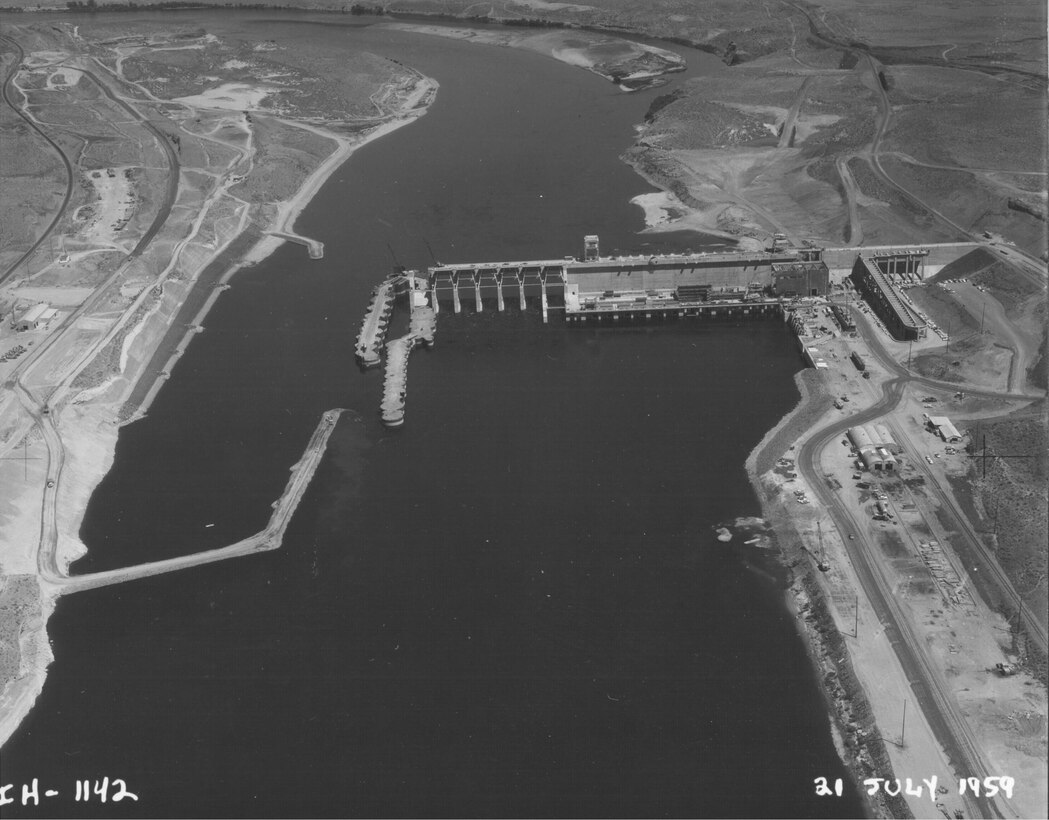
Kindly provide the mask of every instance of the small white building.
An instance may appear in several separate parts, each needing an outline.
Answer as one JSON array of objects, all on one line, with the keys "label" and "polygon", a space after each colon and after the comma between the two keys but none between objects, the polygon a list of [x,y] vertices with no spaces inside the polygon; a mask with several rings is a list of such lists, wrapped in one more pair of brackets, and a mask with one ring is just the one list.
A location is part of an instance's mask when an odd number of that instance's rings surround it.
[{"label": "small white building", "polygon": [[962,437],[960,433],[947,416],[933,416],[929,418],[929,423],[946,443],[955,443],[960,441]]},{"label": "small white building", "polygon": [[21,332],[46,328],[50,322],[57,314],[57,310],[51,307],[46,303],[39,303],[25,311],[15,324],[16,331]]}]

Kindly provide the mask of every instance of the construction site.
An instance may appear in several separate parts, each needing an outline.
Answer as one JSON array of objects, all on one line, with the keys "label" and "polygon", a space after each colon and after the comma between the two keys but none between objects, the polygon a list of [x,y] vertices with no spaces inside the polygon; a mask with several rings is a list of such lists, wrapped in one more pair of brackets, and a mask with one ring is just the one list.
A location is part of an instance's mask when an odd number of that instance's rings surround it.
[{"label": "construction site", "polygon": [[[940,782],[950,782],[960,769],[991,780],[997,773],[1021,769],[1044,784],[1044,751],[1037,745],[1047,710],[1034,682],[1045,675],[1046,626],[1021,578],[1003,568],[996,510],[991,530],[986,507],[958,490],[975,463],[1001,460],[978,435],[980,420],[1022,408],[1044,396],[1028,379],[1033,352],[1015,349],[1023,373],[1002,387],[924,378],[909,369],[915,358],[951,344],[949,335],[919,303],[919,295],[966,267],[973,256],[998,250],[979,243],[881,248],[794,248],[776,243],[764,252],[601,257],[597,236],[586,236],[581,257],[520,261],[437,264],[423,272],[399,269],[376,289],[358,338],[357,353],[362,370],[386,362],[381,417],[388,427],[404,423],[407,355],[418,340],[431,344],[440,312],[465,319],[493,308],[499,313],[541,311],[543,321],[573,324],[780,319],[790,326],[807,370],[798,375],[808,395],[754,453],[747,469],[794,577],[800,622],[818,653],[840,732],[861,773],[875,774],[891,764],[897,773],[938,760]],[[1039,810],[1029,798],[952,792],[936,794],[935,807],[945,816],[1031,816]],[[1001,716],[1032,722],[1031,744],[1017,748]],[[386,329],[400,314],[407,305],[408,334],[385,343]],[[832,623],[849,651],[842,655],[825,631]],[[898,740],[878,732],[908,720]],[[884,680],[880,688],[847,684],[859,680]],[[1031,294],[1044,293],[1044,282],[1031,281]]]}]

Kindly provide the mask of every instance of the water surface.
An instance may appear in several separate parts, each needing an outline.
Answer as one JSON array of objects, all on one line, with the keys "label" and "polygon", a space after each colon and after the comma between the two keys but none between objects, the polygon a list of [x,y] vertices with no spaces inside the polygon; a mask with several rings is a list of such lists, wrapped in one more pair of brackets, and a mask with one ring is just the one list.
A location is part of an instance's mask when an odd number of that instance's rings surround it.
[{"label": "water surface", "polygon": [[[350,408],[293,520],[281,551],[64,598],[49,625],[57,657],[38,705],[3,753],[4,782],[41,777],[64,793],[47,812],[79,816],[842,816],[862,811],[854,793],[832,802],[812,795],[812,778],[845,776],[832,745],[822,697],[769,561],[749,548],[716,542],[713,525],[758,510],[741,465],[748,451],[796,400],[791,374],[801,365],[782,323],[682,323],[607,330],[542,323],[536,313],[440,315],[436,349],[412,354],[406,427],[390,432],[377,421],[381,373],[360,374],[352,361],[353,341],[371,289],[390,267],[388,241],[405,264],[427,264],[424,236],[444,260],[548,257],[580,252],[583,234],[598,232],[606,249],[642,246],[640,211],[627,201],[650,188],[617,160],[656,91],[627,96],[600,79],[538,55],[369,28],[277,22],[274,15],[207,15],[213,30],[230,27],[287,41],[324,38],[392,56],[438,79],[442,91],[427,117],[361,150],[318,194],[296,228],[327,243],[324,261],[312,262],[294,245],[236,277],[143,421],[122,430],[115,465],[94,496],[81,532],[91,551],[74,569],[90,571],[222,545],[261,528],[323,409]],[[89,807],[71,802],[73,779],[125,777],[140,803]],[[167,26],[176,16],[144,15]]]}]

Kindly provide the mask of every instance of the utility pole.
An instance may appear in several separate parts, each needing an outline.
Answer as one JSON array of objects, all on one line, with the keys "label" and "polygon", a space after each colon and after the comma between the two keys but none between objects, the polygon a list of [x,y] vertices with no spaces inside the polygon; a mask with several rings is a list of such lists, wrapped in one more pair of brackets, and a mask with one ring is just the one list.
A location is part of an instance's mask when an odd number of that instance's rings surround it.
[{"label": "utility pole", "polygon": [[951,320],[948,320],[948,326],[946,334],[947,338],[946,341],[946,355],[949,355],[950,334],[951,328]]},{"label": "utility pole", "polygon": [[911,355],[913,340],[909,340],[907,368],[909,371],[911,364]]},{"label": "utility pole", "polygon": [[902,722],[901,727],[900,745],[902,748],[905,744],[905,726],[906,720],[907,702],[906,698],[904,701]]},{"label": "utility pole", "polygon": [[41,460],[36,457],[29,457],[27,449],[28,445],[28,432],[22,441],[22,446],[23,452],[21,456],[3,456],[3,460],[22,460],[24,469],[24,480],[28,481],[28,460]]},{"label": "utility pole", "polygon": [[858,599],[858,595],[855,596],[854,619],[854,628],[853,637],[858,639],[858,616],[859,610]]},{"label": "utility pole", "polygon": [[984,323],[986,308],[986,304],[984,304],[982,308],[981,316],[981,320],[980,333],[983,334],[984,330]]},{"label": "utility pole", "polygon": [[982,478],[986,478],[987,474],[987,460],[989,457],[993,459],[1003,459],[1010,458],[1021,459],[1032,458],[1031,454],[994,454],[988,455],[986,439],[985,433],[983,436],[983,445],[981,457],[982,461]]}]

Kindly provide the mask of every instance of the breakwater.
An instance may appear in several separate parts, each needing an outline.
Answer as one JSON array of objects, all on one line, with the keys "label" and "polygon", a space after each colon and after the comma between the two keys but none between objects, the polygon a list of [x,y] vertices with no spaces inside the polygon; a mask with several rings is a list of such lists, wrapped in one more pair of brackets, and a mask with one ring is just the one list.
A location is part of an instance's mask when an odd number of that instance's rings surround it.
[{"label": "breakwater", "polygon": [[273,504],[273,512],[265,528],[257,533],[228,546],[114,570],[103,571],[49,580],[47,584],[63,595],[167,573],[259,552],[278,549],[282,544],[286,529],[326,450],[328,441],[344,409],[333,409],[324,413],[308,443],[301,459],[290,468],[291,475],[283,493]]}]

